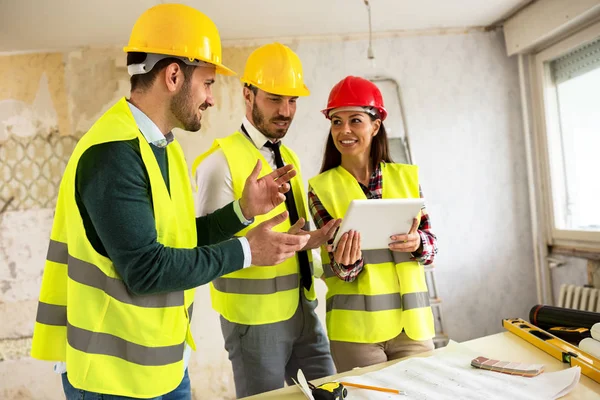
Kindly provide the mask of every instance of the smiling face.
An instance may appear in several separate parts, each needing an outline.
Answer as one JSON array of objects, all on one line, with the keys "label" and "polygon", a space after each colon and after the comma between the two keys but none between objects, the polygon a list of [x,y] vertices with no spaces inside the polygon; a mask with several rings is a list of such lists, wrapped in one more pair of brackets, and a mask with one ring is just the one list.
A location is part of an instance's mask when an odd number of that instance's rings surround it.
[{"label": "smiling face", "polygon": [[246,105],[250,108],[250,121],[254,126],[258,130],[269,139],[274,140],[282,139],[286,134],[291,124],[295,114],[297,97],[283,96],[269,93],[259,89],[253,90],[245,86],[244,91],[244,96],[246,101]]},{"label": "smiling face", "polygon": [[372,140],[377,134],[381,125],[381,119],[372,120],[370,116],[366,112],[348,111],[341,111],[331,116],[331,132],[334,144],[337,149],[342,155],[358,156],[370,154]]},{"label": "smiling face", "polygon": [[187,131],[194,132],[198,131],[201,127],[202,112],[214,105],[214,101],[212,91],[212,86],[215,81],[215,67],[196,67],[190,77],[185,78],[179,91],[171,98],[170,108],[171,112],[177,121],[177,126]]}]

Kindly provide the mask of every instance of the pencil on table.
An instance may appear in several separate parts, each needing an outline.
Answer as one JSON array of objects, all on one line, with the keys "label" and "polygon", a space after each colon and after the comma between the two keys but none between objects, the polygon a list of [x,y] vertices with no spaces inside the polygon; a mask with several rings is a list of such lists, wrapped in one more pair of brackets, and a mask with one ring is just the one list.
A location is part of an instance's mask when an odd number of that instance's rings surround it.
[{"label": "pencil on table", "polygon": [[346,386],[359,388],[377,391],[390,393],[399,394],[406,394],[405,392],[400,390],[394,389],[371,386],[353,383],[347,382],[339,382],[343,385]]}]

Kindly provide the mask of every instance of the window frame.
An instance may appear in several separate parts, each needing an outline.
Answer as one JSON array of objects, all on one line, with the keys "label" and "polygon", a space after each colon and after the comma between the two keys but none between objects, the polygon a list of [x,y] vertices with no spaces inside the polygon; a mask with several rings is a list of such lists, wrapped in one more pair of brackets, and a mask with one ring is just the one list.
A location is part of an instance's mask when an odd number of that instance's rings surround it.
[{"label": "window frame", "polygon": [[533,74],[533,96],[532,109],[534,116],[534,128],[536,143],[535,150],[537,157],[541,182],[541,207],[544,217],[542,222],[547,244],[551,246],[566,247],[579,250],[593,250],[600,251],[600,231],[592,231],[565,229],[558,229],[555,222],[556,218],[554,208],[554,195],[551,177],[550,150],[549,135],[560,134],[559,129],[558,107],[556,93],[556,86],[553,82],[550,70],[549,62],[587,43],[600,38],[600,22],[595,22],[576,33],[534,54],[532,58]]}]

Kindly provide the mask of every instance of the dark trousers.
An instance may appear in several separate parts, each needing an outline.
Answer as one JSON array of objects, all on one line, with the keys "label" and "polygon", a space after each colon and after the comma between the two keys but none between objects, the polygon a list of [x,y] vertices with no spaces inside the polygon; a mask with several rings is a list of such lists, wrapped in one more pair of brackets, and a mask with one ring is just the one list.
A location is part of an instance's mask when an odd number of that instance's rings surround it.
[{"label": "dark trousers", "polygon": [[243,325],[230,322],[221,316],[221,326],[225,342],[225,348],[228,352],[233,369],[237,399],[281,388],[287,383],[293,385],[292,377],[297,380],[297,370],[301,369],[308,381],[335,374],[335,369],[330,353],[328,338],[315,312],[317,300],[309,301],[305,298],[302,287],[299,304],[293,316],[289,320],[263,325]]}]

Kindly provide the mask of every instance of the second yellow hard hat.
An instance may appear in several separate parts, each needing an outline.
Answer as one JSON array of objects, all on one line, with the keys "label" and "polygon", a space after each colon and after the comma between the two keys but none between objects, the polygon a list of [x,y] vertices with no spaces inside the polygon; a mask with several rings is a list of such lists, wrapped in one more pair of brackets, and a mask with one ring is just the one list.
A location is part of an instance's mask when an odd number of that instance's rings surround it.
[{"label": "second yellow hard hat", "polygon": [[308,96],[310,93],[304,82],[302,65],[298,56],[288,47],[279,43],[272,43],[263,46],[255,50],[248,58],[241,81],[254,86],[266,92],[286,96]]}]

